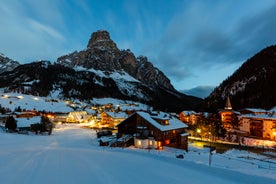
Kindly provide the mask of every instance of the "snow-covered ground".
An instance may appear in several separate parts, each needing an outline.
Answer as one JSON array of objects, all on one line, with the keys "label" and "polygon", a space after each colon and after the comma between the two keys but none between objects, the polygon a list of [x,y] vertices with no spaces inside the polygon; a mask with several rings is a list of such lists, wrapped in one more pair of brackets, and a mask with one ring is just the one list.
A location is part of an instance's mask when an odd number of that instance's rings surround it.
[{"label": "snow-covered ground", "polygon": [[[235,183],[276,183],[276,171],[275,164],[266,162],[267,160],[265,157],[242,151],[234,150],[221,154],[213,154],[212,159],[211,166],[209,166],[209,153],[208,149],[198,148],[194,146],[190,146],[190,150],[187,154],[184,151],[170,148],[166,148],[162,151],[152,150],[143,150],[132,148],[121,148],[99,147],[97,138],[94,130],[80,128],[79,125],[63,125],[59,128],[54,130],[52,136],[44,135],[24,135],[4,133],[0,131],[0,183],[36,184],[75,183],[81,184],[90,183],[144,183],[176,183],[218,183],[222,184]],[[184,159],[177,159],[175,156],[181,153],[184,154]],[[271,162],[276,162],[275,160],[270,159]]]},{"label": "snow-covered ground", "polygon": [[[47,96],[49,97],[42,97],[17,93],[3,93],[4,89],[0,89],[0,103],[1,107],[8,108],[12,110],[13,112],[16,108],[20,107],[23,111],[23,109],[28,110],[32,110],[34,109],[38,111],[59,112],[69,112],[74,111],[72,107],[69,106],[65,100],[62,100],[58,99],[58,94]],[[92,104],[96,105],[103,105],[111,103],[114,106],[120,107],[121,110],[146,110],[149,108],[147,105],[140,103],[131,101],[115,99],[113,98],[94,98],[91,102]],[[88,105],[90,105],[83,102],[76,100],[75,103],[83,105],[80,107],[84,107]],[[58,93],[60,92],[56,91],[52,93]]]}]

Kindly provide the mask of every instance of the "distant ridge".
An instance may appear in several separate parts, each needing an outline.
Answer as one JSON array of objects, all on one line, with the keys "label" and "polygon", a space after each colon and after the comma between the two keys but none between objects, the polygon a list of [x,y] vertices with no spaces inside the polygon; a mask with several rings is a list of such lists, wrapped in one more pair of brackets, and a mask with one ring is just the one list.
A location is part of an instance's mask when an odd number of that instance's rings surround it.
[{"label": "distant ridge", "polygon": [[172,112],[179,112],[186,109],[195,109],[203,100],[196,97],[186,95],[175,90],[170,81],[164,74],[164,73],[155,67],[148,60],[145,56],[136,57],[130,50],[119,50],[107,31],[101,30],[93,33],[92,34],[85,50],[80,51],[76,51],[64,56],[59,57],[56,62],[52,64],[48,61],[39,61],[17,66],[11,71],[6,71],[0,74],[0,87],[5,89],[8,92],[13,91],[40,96],[49,96],[52,94],[58,94],[59,98],[66,99],[75,99],[84,100],[88,102],[94,98],[103,98],[108,97],[126,100],[138,101],[149,105],[158,110],[162,110]]},{"label": "distant ridge", "polygon": [[5,56],[4,54],[0,53],[0,73],[2,73],[6,71],[10,71],[14,69],[15,68],[20,65],[19,62],[13,60]]},{"label": "distant ridge", "polygon": [[276,46],[272,45],[264,49],[245,62],[244,64],[229,77],[225,80],[205,99],[202,107],[207,110],[214,111],[219,108],[223,108],[226,101],[227,96],[230,97],[233,109],[237,109],[248,108],[246,107],[269,109],[276,106]]}]

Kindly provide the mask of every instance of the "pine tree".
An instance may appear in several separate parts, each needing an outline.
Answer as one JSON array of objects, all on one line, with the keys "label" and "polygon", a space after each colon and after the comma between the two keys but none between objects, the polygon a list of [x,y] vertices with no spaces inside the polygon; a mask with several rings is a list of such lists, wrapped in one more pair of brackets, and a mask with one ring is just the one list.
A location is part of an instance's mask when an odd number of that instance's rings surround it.
[{"label": "pine tree", "polygon": [[52,123],[49,118],[45,116],[41,116],[41,132],[45,132],[48,131],[48,134],[51,135],[53,126],[52,127]]},{"label": "pine tree", "polygon": [[8,116],[8,117],[5,124],[5,128],[6,128],[10,131],[15,131],[17,127],[17,122],[14,118],[13,116]]}]

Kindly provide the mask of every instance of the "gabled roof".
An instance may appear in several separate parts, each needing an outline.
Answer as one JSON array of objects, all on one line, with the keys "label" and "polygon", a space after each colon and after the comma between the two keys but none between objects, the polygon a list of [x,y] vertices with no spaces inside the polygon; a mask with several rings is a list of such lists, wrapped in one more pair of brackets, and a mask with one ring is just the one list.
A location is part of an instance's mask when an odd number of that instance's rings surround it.
[{"label": "gabled roof", "polygon": [[17,122],[17,126],[18,128],[25,127],[30,127],[31,124],[39,123],[41,122],[41,118],[40,116],[36,116],[32,118],[15,118],[15,119]]},{"label": "gabled roof", "polygon": [[276,112],[276,106],[272,108],[268,111],[272,112]]},{"label": "gabled roof", "polygon": [[126,113],[122,112],[106,112],[110,117],[115,118],[127,118],[128,116]]},{"label": "gabled roof", "polygon": [[196,114],[196,112],[191,110],[192,111],[182,111],[183,114],[187,116],[188,115]]},{"label": "gabled roof", "polygon": [[[130,116],[132,116],[136,114],[143,118],[144,119],[149,123],[161,131],[175,130],[176,129],[187,128],[188,126],[186,124],[174,117],[173,117],[166,113],[160,112],[156,115],[150,115],[149,113],[143,112],[137,112]],[[166,118],[169,122],[169,124],[167,125],[162,125],[155,120],[156,119],[165,119],[162,117],[166,114],[168,118]],[[120,124],[124,123],[126,120],[120,123]]]},{"label": "gabled roof", "polygon": [[242,118],[257,119],[272,120],[276,120],[276,114],[255,114],[257,115],[253,114],[245,114],[238,117]]},{"label": "gabled roof", "polygon": [[253,113],[266,113],[267,111],[263,109],[259,108],[245,108],[240,110],[241,111],[249,111]]}]

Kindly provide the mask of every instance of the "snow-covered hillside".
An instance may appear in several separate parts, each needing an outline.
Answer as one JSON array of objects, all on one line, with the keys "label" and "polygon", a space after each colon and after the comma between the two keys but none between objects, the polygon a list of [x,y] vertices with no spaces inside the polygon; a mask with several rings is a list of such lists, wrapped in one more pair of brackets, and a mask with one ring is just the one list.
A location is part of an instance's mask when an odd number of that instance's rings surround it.
[{"label": "snow-covered hillside", "polygon": [[85,107],[89,108],[93,105],[98,105],[113,104],[113,106],[120,106],[120,110],[147,110],[149,107],[146,105],[141,103],[124,100],[115,99],[111,98],[95,98],[88,104],[84,102],[77,100],[70,102],[63,100],[59,100],[57,97],[59,93],[53,94],[52,92],[51,96],[46,97],[42,97],[30,95],[27,95],[19,93],[4,93],[2,88],[0,91],[0,103],[1,107],[8,108],[12,111],[19,107],[23,110],[23,109],[27,110],[31,110],[35,109],[36,111],[59,112],[69,112],[74,111],[73,107],[79,106],[81,108]]},{"label": "snow-covered hillside", "polygon": [[97,80],[97,78],[94,78],[94,83],[104,86],[104,85],[101,80],[102,78],[109,78],[115,81],[120,91],[125,95],[135,96],[140,98],[141,99],[150,100],[150,98],[145,94],[144,94],[142,90],[137,90],[137,84],[142,82],[134,78],[124,71],[120,71],[108,72],[108,74],[105,74],[103,71],[99,70],[91,69],[87,69],[81,66],[75,66],[73,69],[76,71],[82,71],[93,72],[100,80]]},{"label": "snow-covered hillside", "polygon": [[12,70],[18,66],[21,65],[16,61],[15,61],[7,57],[2,53],[0,53],[0,73],[7,71],[11,71]]},{"label": "snow-covered hillside", "polygon": [[239,183],[262,183],[271,184],[276,182],[276,169],[261,167],[268,163],[257,162],[253,160],[247,162],[242,159],[241,154],[245,154],[252,159],[255,155],[245,152],[234,151],[229,152],[225,155],[214,154],[212,158],[212,165],[208,167],[208,158],[209,154],[207,150],[190,147],[190,151],[184,155],[184,159],[178,159],[174,156],[184,151],[172,149],[166,149],[161,151],[151,150],[141,150],[133,148],[117,148],[99,147],[95,132],[90,129],[83,129],[75,125],[64,125],[58,129],[54,129],[52,136],[44,136],[12,134],[0,132],[0,171],[1,175],[0,180],[1,183],[25,184],[48,184],[79,183],[83,184],[88,183],[121,183],[143,184],[152,183],[172,183],[176,184],[185,183],[218,183],[222,184]]}]

